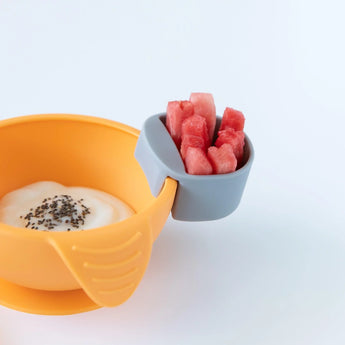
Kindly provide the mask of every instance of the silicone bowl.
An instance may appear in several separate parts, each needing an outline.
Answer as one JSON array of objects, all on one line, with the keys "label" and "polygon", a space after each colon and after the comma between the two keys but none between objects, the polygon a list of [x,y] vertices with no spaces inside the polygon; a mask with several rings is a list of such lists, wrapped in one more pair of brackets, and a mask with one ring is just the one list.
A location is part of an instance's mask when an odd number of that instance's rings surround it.
[{"label": "silicone bowl", "polygon": [[0,224],[0,278],[23,287],[40,290],[55,291],[65,291],[82,289],[97,306],[115,306],[127,300],[137,287],[144,273],[150,257],[152,244],[162,229],[172,207],[177,186],[177,181],[167,178],[162,189],[157,197],[152,196],[146,177],[134,156],[139,131],[123,124],[95,117],[65,114],[45,114],[20,117],[0,121],[0,197],[13,190],[37,181],[48,180],[55,181],[68,186],[83,186],[102,190],[118,197],[131,206],[137,212],[133,216],[121,222],[92,230],[69,232],[51,232],[12,227],[4,224]]}]

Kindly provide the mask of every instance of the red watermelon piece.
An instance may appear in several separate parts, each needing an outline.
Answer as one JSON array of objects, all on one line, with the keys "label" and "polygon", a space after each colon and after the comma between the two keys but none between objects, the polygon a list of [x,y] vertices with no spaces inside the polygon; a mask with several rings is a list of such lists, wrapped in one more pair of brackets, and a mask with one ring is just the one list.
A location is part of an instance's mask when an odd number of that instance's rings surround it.
[{"label": "red watermelon piece", "polygon": [[203,150],[206,154],[206,151],[207,147],[206,147],[204,139],[200,136],[190,135],[183,135],[182,138],[180,153],[183,160],[185,160],[186,154],[189,147],[199,148]]},{"label": "red watermelon piece", "polygon": [[218,137],[215,143],[215,147],[220,147],[224,144],[229,144],[232,146],[235,156],[239,163],[242,162],[243,152],[245,141],[244,143],[245,136],[243,131],[236,131],[232,128],[228,128],[223,130],[218,131]]},{"label": "red watermelon piece", "polygon": [[212,94],[206,93],[192,93],[189,101],[177,101],[169,102],[167,107],[166,126],[178,148],[188,173],[197,175],[220,174],[229,173],[234,171],[242,166],[243,155],[245,142],[245,135],[243,131],[245,120],[243,113],[232,108],[227,107],[224,112],[223,116],[217,136],[215,146],[209,147],[213,140],[216,121],[216,110]]},{"label": "red watermelon piece", "polygon": [[227,107],[224,112],[220,127],[220,130],[222,130],[230,128],[234,129],[236,131],[243,131],[245,120],[243,113],[239,111],[232,108]]},{"label": "red watermelon piece", "polygon": [[166,126],[170,134],[179,150],[181,143],[182,129],[182,125],[183,121],[194,113],[194,107],[192,103],[188,101],[172,101],[168,102],[166,116]]},{"label": "red watermelon piece", "polygon": [[190,100],[194,107],[194,114],[202,116],[206,118],[208,130],[209,137],[211,143],[213,140],[214,132],[216,121],[216,110],[214,100],[212,94],[208,93],[191,93]]},{"label": "red watermelon piece", "polygon": [[205,118],[199,115],[192,115],[183,121],[182,126],[182,140],[185,135],[189,135],[198,136],[202,138],[204,138],[203,139],[207,148],[210,144],[208,133],[207,123]]},{"label": "red watermelon piece", "polygon": [[237,160],[234,153],[231,144],[224,144],[219,147],[212,146],[208,148],[208,158],[211,163],[213,170],[214,174],[222,174],[234,172],[236,169],[237,164]]},{"label": "red watermelon piece", "polygon": [[187,173],[195,175],[208,175],[212,174],[213,169],[211,164],[207,157],[205,152],[202,149],[193,147],[188,147],[186,154],[185,161],[185,165]]}]

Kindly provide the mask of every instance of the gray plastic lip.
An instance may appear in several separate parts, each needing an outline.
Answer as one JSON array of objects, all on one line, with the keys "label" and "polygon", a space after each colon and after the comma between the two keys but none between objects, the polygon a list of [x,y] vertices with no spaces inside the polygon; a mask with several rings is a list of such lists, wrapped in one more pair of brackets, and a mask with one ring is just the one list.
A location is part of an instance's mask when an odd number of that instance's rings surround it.
[{"label": "gray plastic lip", "polygon": [[[252,144],[247,136],[245,136],[244,161],[244,165],[236,171],[228,174],[208,175],[191,175],[186,173],[183,161],[175,144],[165,126],[165,114],[163,113],[148,118],[145,122],[139,137],[135,151],[135,156],[142,168],[147,178],[151,191],[154,196],[158,195],[163,185],[165,180],[168,176],[178,181],[178,186],[172,210],[172,217],[178,220],[189,221],[202,221],[219,219],[231,214],[239,205],[254,157],[254,150]],[[217,117],[217,121],[216,132],[220,124],[221,119]]]}]

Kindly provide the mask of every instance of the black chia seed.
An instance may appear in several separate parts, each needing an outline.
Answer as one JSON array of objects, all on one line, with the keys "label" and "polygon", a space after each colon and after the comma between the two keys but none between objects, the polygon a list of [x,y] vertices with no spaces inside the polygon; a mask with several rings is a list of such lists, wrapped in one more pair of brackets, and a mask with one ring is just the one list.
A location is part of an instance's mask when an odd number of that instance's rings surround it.
[{"label": "black chia seed", "polygon": [[71,228],[79,229],[85,222],[86,217],[90,214],[90,208],[81,203],[84,199],[75,200],[69,195],[64,194],[62,195],[56,195],[51,198],[45,198],[35,209],[31,208],[29,212],[24,216],[21,215],[20,218],[23,218],[28,221],[24,227],[38,230],[37,225],[42,226],[47,230],[54,230],[57,225],[64,224],[68,224],[71,226],[66,230],[70,232]]}]

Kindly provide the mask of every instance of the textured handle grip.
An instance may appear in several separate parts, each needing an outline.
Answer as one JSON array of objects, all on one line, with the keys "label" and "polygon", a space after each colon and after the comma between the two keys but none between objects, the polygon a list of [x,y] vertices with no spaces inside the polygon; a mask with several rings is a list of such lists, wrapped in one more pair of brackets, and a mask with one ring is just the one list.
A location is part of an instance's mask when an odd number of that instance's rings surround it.
[{"label": "textured handle grip", "polygon": [[57,238],[48,240],[55,249],[80,285],[85,292],[94,302],[100,306],[111,307],[118,305],[126,301],[132,294],[140,282],[147,266],[151,254],[152,242],[152,237],[151,230],[146,220],[144,227],[138,216],[134,216],[127,220],[134,223],[129,226],[125,225],[126,221],[110,226],[105,229],[100,230],[100,235],[91,237],[91,232],[98,231],[98,229],[92,230],[85,230],[83,236],[75,237],[70,241],[57,240]]}]

